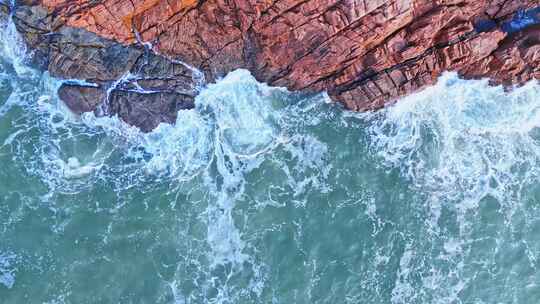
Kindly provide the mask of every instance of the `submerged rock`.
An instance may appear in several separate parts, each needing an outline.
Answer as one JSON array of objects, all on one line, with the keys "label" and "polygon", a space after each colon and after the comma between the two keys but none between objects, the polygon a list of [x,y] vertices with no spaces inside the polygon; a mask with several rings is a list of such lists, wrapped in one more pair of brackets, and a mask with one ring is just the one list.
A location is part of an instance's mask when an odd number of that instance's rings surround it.
[{"label": "submerged rock", "polygon": [[[177,108],[191,108],[202,78],[195,70],[200,70],[208,81],[213,81],[234,69],[243,68],[250,70],[257,79],[272,85],[313,92],[327,90],[332,99],[345,105],[348,109],[360,111],[380,108],[402,96],[433,83],[444,70],[455,70],[464,78],[489,77],[494,83],[507,85],[520,84],[540,76],[540,27],[537,21],[540,3],[536,0],[345,0],[267,0],[200,1],[196,0],[167,1],[157,0],[19,0],[15,15],[16,25],[34,51],[35,63],[59,77],[81,79],[97,85],[102,89],[65,88],[62,97],[74,111],[105,109],[105,115],[119,114],[128,123],[150,130],[160,122],[174,122]],[[84,94],[90,94],[95,101],[90,102]]]}]

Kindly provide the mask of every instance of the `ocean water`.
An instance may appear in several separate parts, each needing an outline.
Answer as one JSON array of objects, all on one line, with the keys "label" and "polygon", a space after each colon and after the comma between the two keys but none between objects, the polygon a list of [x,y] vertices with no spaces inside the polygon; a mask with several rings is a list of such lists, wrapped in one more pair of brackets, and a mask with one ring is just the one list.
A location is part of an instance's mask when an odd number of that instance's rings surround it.
[{"label": "ocean water", "polygon": [[435,85],[377,113],[350,113],[331,103],[324,94],[308,96],[260,84],[246,71],[238,70],[201,90],[194,110],[180,112],[176,125],[163,125],[146,135],[114,118],[97,118],[89,113],[77,118],[69,113],[54,94],[60,82],[25,65],[27,51],[9,22],[0,30],[0,304],[51,303],[391,303],[540,303],[540,85],[533,81],[508,93],[484,80],[466,81],[448,72]]}]

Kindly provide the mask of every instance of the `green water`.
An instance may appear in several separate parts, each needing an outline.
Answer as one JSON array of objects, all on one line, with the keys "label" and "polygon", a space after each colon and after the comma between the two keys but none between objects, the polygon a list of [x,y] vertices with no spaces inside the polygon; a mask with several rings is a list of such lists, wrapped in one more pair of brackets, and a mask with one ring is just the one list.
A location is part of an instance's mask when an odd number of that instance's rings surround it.
[{"label": "green water", "polygon": [[540,169],[540,86],[532,82],[510,93],[488,86],[486,81],[465,81],[450,73],[442,77],[436,86],[410,97],[379,113],[353,114],[332,105],[324,95],[304,96],[259,84],[245,71],[236,71],[202,91],[195,110],[180,113],[176,126],[163,125],[150,134],[142,134],[113,118],[72,117],[53,94],[60,82],[24,66],[24,49],[9,25],[1,33],[0,104],[0,303],[418,303],[540,303]]}]

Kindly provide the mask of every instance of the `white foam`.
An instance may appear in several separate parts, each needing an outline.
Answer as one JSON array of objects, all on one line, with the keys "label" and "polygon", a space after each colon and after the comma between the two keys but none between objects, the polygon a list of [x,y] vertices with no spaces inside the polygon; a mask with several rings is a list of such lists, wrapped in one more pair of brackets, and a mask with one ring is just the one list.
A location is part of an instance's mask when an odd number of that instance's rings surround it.
[{"label": "white foam", "polygon": [[[383,117],[372,125],[370,130],[378,152],[388,165],[399,168],[418,185],[437,185],[444,196],[457,197],[463,194],[472,200],[461,199],[463,210],[473,208],[476,200],[490,193],[498,197],[506,195],[498,191],[518,179],[514,172],[513,167],[523,162],[534,164],[540,157],[539,145],[530,133],[540,126],[540,87],[533,81],[506,94],[502,87],[489,87],[487,80],[467,81],[459,79],[456,74],[446,73],[435,86],[408,97],[381,113]],[[493,178],[499,186],[493,189],[489,182]]]},{"label": "white foam", "polygon": [[[244,267],[251,267],[256,276],[250,284],[253,292],[261,294],[261,286],[264,275],[257,264],[247,252],[248,247],[235,223],[233,215],[236,201],[244,195],[245,175],[259,166],[265,155],[280,144],[280,129],[276,123],[279,113],[272,108],[271,98],[273,89],[259,83],[246,70],[238,70],[204,89],[196,98],[196,109],[179,111],[176,125],[161,124],[153,131],[146,134],[142,133],[136,128],[127,126],[116,117],[103,117],[97,118],[92,114],[83,114],[81,121],[89,127],[103,129],[107,134],[121,138],[129,143],[130,147],[140,147],[146,157],[140,163],[147,175],[162,176],[175,180],[180,184],[197,180],[205,184],[211,196],[206,210],[202,217],[207,226],[206,241],[210,250],[207,254],[210,272],[227,267],[229,276],[242,271]],[[228,303],[235,297],[232,287],[215,277],[207,283],[217,288],[216,303]],[[80,170],[81,166],[74,160],[68,161],[63,168]],[[183,297],[177,292],[176,283],[170,283],[177,302],[182,302]],[[130,150],[134,155],[140,153],[140,149]]]},{"label": "white foam", "polygon": [[11,62],[15,71],[19,75],[32,74],[33,70],[26,65],[25,63],[28,58],[26,45],[20,36],[17,30],[15,24],[11,20],[11,15],[7,20],[7,23],[0,24],[1,29],[0,32],[0,55],[2,58]]},{"label": "white foam", "polygon": [[15,282],[15,274],[17,270],[14,264],[17,258],[17,256],[13,254],[5,253],[0,252],[0,284],[5,286],[6,288],[10,289],[14,286]]},{"label": "white foam", "polygon": [[[501,87],[490,86],[487,80],[462,80],[454,73],[445,73],[436,85],[418,93],[405,98],[396,104],[380,112],[367,115],[373,148],[383,161],[385,167],[398,169],[404,177],[412,183],[412,187],[426,197],[425,205],[429,217],[425,219],[426,231],[434,242],[442,242],[441,254],[432,263],[432,275],[423,279],[424,285],[420,288],[400,270],[400,277],[393,295],[393,303],[408,303],[414,298],[424,299],[424,292],[429,291],[437,298],[437,303],[452,303],[459,300],[461,292],[475,276],[462,266],[476,256],[469,245],[476,240],[473,234],[481,201],[489,197],[497,201],[506,212],[507,227],[514,225],[513,214],[525,208],[521,199],[521,193],[526,186],[538,182],[540,158],[540,142],[537,137],[540,126],[540,85],[533,81],[507,92]],[[443,209],[454,211],[458,227],[456,234],[450,234],[439,221]],[[402,269],[422,266],[408,264],[408,255],[404,253]],[[443,270],[434,264],[438,262],[442,264],[451,264],[451,270]],[[440,235],[442,231],[449,235]]]}]

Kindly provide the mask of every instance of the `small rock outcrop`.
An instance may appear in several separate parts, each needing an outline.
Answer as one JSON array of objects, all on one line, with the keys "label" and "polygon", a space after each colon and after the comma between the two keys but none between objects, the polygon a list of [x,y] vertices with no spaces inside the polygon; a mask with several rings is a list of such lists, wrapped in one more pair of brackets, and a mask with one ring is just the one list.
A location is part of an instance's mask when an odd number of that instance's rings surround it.
[{"label": "small rock outcrop", "polygon": [[489,77],[494,83],[509,86],[540,78],[540,0],[253,0],[29,0],[17,2],[13,19],[34,53],[35,63],[60,78],[84,80],[64,85],[59,92],[61,97],[75,112],[100,111],[104,115],[117,114],[127,122],[148,131],[162,121],[174,122],[177,109],[190,108],[200,86],[238,68],[248,69],[259,80],[271,85],[309,92],[327,91],[332,99],[355,111],[378,109],[402,96],[434,83],[437,77],[446,70],[456,71],[464,78]]}]

